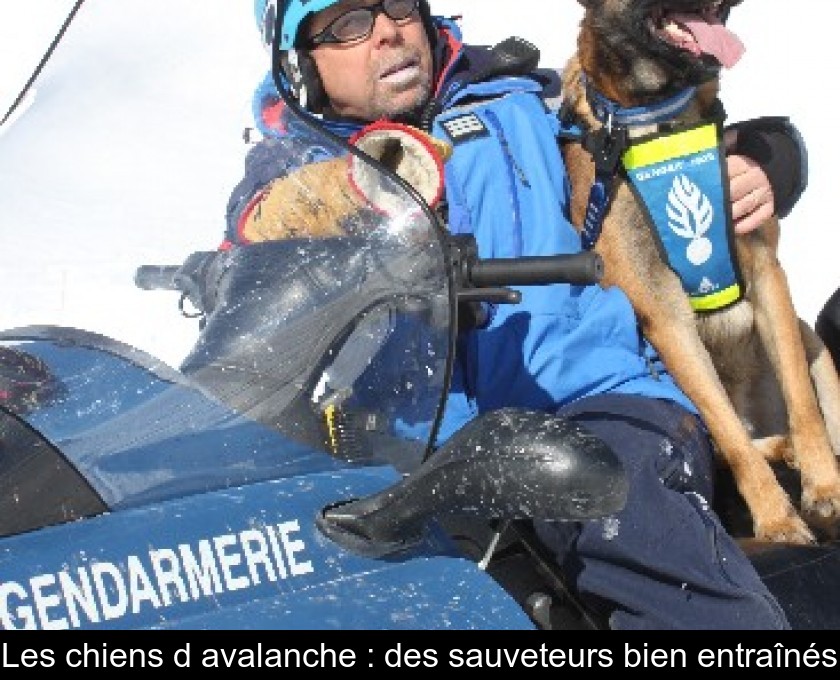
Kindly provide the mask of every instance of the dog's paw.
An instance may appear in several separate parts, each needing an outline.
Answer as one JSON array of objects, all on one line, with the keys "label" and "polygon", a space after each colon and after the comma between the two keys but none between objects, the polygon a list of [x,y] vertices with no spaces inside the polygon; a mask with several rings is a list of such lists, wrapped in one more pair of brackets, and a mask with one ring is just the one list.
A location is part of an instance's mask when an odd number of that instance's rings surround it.
[{"label": "dog's paw", "polygon": [[829,535],[836,535],[840,524],[840,484],[812,486],[804,488],[801,499],[801,512],[810,525]]},{"label": "dog's paw", "polygon": [[817,543],[816,537],[803,519],[791,509],[790,512],[781,518],[764,522],[755,522],[754,527],[755,537],[761,540],[779,543],[788,543],[804,545],[812,545]]}]

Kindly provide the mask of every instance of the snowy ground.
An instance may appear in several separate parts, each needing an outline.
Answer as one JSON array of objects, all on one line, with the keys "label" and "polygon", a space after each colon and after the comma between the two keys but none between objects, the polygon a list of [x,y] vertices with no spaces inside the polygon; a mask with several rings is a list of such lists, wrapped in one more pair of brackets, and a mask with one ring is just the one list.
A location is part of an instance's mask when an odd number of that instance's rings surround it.
[{"label": "snowy ground", "polygon": [[[133,287],[134,268],[143,263],[178,263],[192,250],[214,248],[221,237],[226,196],[240,175],[245,148],[239,135],[248,118],[251,90],[265,68],[267,56],[258,44],[250,0],[87,0],[39,81],[32,105],[0,133],[0,329],[36,322],[71,325],[107,334],[156,354],[175,366],[195,338],[195,323],[180,318],[174,293],[140,291]],[[810,146],[811,186],[794,213],[785,221],[781,253],[801,316],[811,322],[840,279],[836,262],[833,176],[840,143],[834,129],[824,68],[833,63],[840,4],[821,0],[802,0],[797,13],[783,0],[750,0],[734,12],[731,25],[747,44],[747,57],[724,77],[724,95],[731,120],[767,114],[792,116]],[[574,0],[523,0],[515,5],[501,0],[432,0],[433,9],[440,14],[462,14],[467,39],[490,44],[513,33],[528,38],[541,48],[544,64],[562,64],[572,49],[580,8]],[[8,109],[74,3],[70,0],[2,0],[0,14],[0,116]]]}]

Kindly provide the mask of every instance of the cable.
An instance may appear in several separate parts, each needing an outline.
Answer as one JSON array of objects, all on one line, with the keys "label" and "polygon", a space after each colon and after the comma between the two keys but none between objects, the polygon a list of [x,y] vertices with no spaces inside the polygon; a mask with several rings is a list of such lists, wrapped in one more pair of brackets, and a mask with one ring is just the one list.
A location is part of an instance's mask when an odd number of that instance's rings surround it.
[{"label": "cable", "polygon": [[55,50],[84,2],[84,0],[77,0],[70,12],[63,23],[59,31],[42,57],[39,63],[30,77],[7,112],[0,121],[0,128],[6,123],[23,100],[33,84],[38,77]]},{"label": "cable", "polygon": [[[287,87],[280,60],[280,40],[283,11],[278,11],[272,36],[271,53],[272,77],[279,94],[287,108],[302,122],[317,134],[325,137],[380,172],[405,191],[417,204],[440,238],[447,271],[453,272],[450,249],[445,246],[447,239],[447,232],[437,217],[416,189],[404,179],[374,158],[318,122],[316,118],[304,109]],[[437,407],[435,416],[423,458],[423,463],[434,453],[436,441],[441,428],[454,368],[452,359],[455,355],[457,340],[457,324],[452,322],[448,340],[448,354],[450,359],[444,372],[442,395]],[[457,309],[457,293],[450,274],[449,296],[451,309]]]}]

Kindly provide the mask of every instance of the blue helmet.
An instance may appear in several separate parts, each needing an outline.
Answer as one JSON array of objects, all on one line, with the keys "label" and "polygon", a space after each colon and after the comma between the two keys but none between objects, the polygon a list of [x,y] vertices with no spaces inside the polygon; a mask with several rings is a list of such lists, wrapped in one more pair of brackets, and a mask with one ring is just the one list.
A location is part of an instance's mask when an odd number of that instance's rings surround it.
[{"label": "blue helmet", "polygon": [[[285,51],[293,49],[301,26],[308,16],[324,10],[335,4],[341,0],[254,0],[255,18],[265,47],[270,49],[272,45],[278,14],[282,16],[281,32],[279,44],[279,49]],[[420,2],[421,15],[428,30],[433,29],[431,23],[431,13],[426,0]]]},{"label": "blue helmet", "polygon": [[[285,85],[302,106],[317,113],[327,101],[314,62],[306,50],[295,48],[301,27],[308,17],[335,5],[341,0],[254,0],[255,17],[264,47],[271,53],[274,47],[276,26],[280,25],[280,36],[277,42],[279,55],[279,64],[281,73],[272,72],[277,90],[283,90]],[[421,18],[431,42],[435,41],[436,31],[429,6],[428,0],[420,0],[419,5]]]},{"label": "blue helmet", "polygon": [[283,91],[287,88],[302,106],[315,112],[319,111],[326,102],[318,73],[313,61],[304,50],[297,50],[294,46],[302,24],[308,16],[336,4],[339,0],[254,0],[255,17],[263,45],[269,52],[273,53],[276,26],[281,25],[281,33],[278,45],[280,73],[275,73],[272,69],[272,76],[278,91]]},{"label": "blue helmet", "polygon": [[282,8],[280,12],[282,16],[281,31],[279,46],[281,50],[289,50],[294,47],[301,25],[308,16],[326,9],[340,0],[254,0],[254,6],[255,16],[264,46],[270,49],[272,45],[278,13],[278,5]]}]

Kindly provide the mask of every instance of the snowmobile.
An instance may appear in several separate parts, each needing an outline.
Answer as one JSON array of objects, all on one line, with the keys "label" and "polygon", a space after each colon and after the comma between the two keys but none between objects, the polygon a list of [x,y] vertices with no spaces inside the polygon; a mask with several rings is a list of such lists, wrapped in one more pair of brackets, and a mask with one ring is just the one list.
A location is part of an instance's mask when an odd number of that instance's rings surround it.
[{"label": "snowmobile", "polygon": [[[375,144],[376,156],[345,148],[327,137],[314,140],[319,156],[355,164],[357,186],[367,187],[364,201],[344,217],[343,236],[289,236],[238,249],[192,253],[180,265],[138,267],[136,285],[177,291],[182,312],[201,316],[198,343],[177,369],[134,347],[97,333],[64,326],[28,326],[0,332],[0,629],[135,628],[178,629],[604,629],[607,624],[571,595],[554,563],[531,529],[533,520],[585,521],[608,517],[623,507],[628,483],[614,453],[586,431],[552,414],[512,408],[487,413],[436,445],[458,329],[479,322],[488,305],[516,303],[519,285],[595,285],[603,267],[595,253],[503,260],[481,260],[471,237],[448,235],[423,197],[384,162],[394,149]],[[745,540],[743,544],[797,628],[840,628],[836,600],[840,554],[833,543],[806,548]],[[278,147],[298,159],[313,151],[297,142]]]},{"label": "snowmobile", "polygon": [[177,267],[139,267],[138,286],[179,289],[184,305],[196,305],[206,312],[199,341],[178,370],[126,344],[92,332],[60,326],[31,326],[0,332],[0,626],[4,628],[532,628],[549,613],[541,591],[497,582],[489,565],[478,566],[458,545],[457,527],[479,521],[517,522],[533,517],[579,520],[610,514],[621,507],[627,481],[611,452],[590,435],[549,414],[510,410],[487,415],[431,452],[451,365],[456,307],[516,299],[515,292],[501,284],[561,280],[587,285],[599,277],[600,262],[588,254],[533,261],[480,262],[469,239],[447,241],[416,200],[393,181],[376,176],[377,191],[388,200],[353,217],[346,237],[280,239],[228,252],[195,253]]}]

